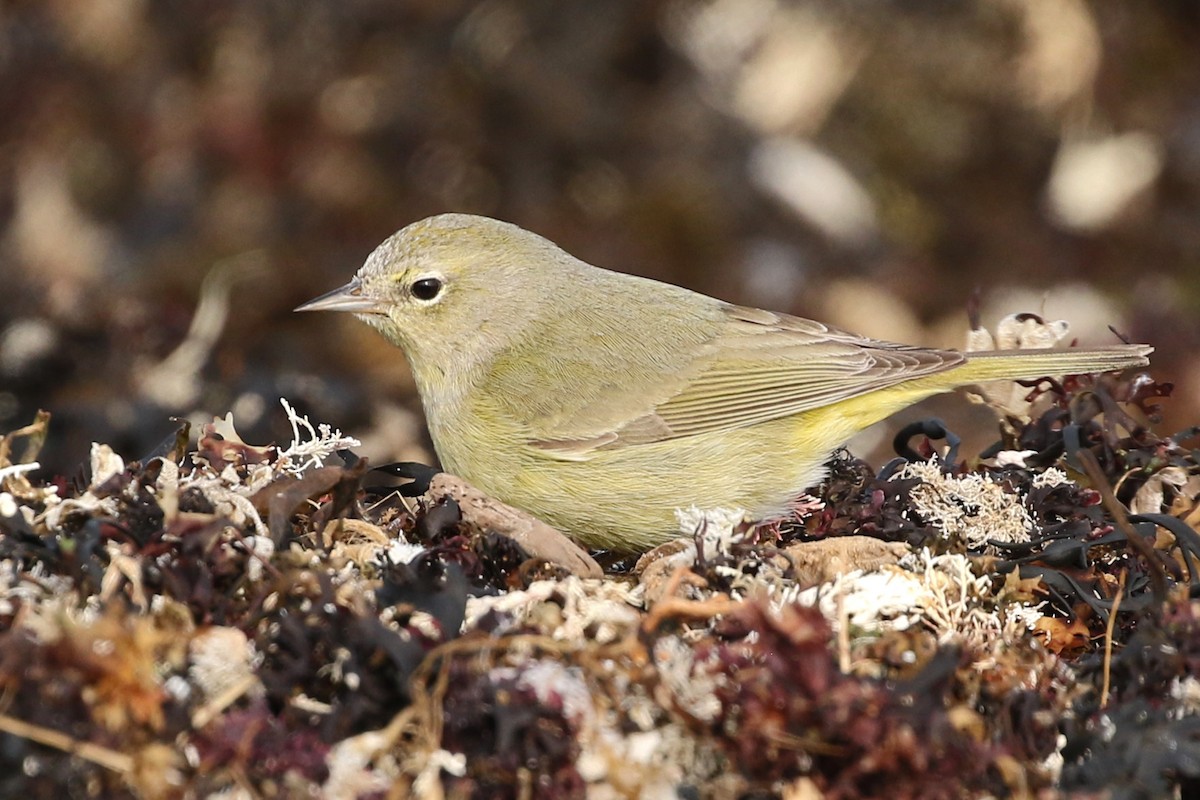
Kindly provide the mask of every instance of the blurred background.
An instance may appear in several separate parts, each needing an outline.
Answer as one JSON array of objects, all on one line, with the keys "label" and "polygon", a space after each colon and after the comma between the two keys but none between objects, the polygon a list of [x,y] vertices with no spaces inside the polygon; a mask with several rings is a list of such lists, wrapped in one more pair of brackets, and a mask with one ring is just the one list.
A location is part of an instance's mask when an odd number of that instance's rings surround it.
[{"label": "blurred background", "polygon": [[[925,345],[963,346],[968,298],[979,289],[986,326],[1010,311],[1032,311],[1067,320],[1084,343],[1113,343],[1107,326],[1157,346],[1153,374],[1177,385],[1162,429],[1171,431],[1200,421],[1200,6],[1190,0],[1132,4],[1114,0],[491,0],[325,0],[17,0],[0,4],[0,431],[25,425],[39,407],[54,413],[43,463],[49,473],[74,474],[94,439],[138,458],[173,431],[172,416],[203,422],[231,410],[245,440],[257,443],[290,438],[277,398],[362,440],[371,459],[430,458],[408,372],[399,353],[349,316],[290,313],[293,306],[345,282],[377,243],[412,220],[452,209],[496,216],[542,233],[591,263],[668,280],[733,301],[816,317],[866,334]],[[982,413],[954,398],[937,413]]]}]

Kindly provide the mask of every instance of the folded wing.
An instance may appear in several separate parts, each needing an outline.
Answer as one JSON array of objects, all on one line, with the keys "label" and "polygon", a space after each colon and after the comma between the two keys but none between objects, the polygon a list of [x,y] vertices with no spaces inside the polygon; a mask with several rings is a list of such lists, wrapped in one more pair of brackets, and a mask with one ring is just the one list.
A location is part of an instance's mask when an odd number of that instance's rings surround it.
[{"label": "folded wing", "polygon": [[564,459],[585,459],[602,450],[744,427],[796,414],[954,367],[965,360],[959,352],[926,349],[865,338],[798,317],[737,306],[723,306],[725,318],[714,338],[698,351],[696,359],[683,371],[688,377],[672,394],[641,413],[626,416],[627,422],[577,438],[551,438],[532,442],[533,446]]}]

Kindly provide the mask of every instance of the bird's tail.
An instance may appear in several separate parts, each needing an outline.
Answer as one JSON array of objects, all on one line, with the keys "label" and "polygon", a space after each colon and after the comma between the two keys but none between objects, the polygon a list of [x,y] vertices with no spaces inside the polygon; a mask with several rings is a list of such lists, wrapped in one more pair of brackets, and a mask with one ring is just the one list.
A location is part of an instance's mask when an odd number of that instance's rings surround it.
[{"label": "bird's tail", "polygon": [[1024,380],[1052,376],[1106,372],[1149,365],[1148,355],[1155,349],[1151,346],[1142,344],[1131,344],[1095,348],[1041,349],[995,351],[980,351],[967,353],[967,363],[951,371],[961,383],[981,382],[993,380]]}]

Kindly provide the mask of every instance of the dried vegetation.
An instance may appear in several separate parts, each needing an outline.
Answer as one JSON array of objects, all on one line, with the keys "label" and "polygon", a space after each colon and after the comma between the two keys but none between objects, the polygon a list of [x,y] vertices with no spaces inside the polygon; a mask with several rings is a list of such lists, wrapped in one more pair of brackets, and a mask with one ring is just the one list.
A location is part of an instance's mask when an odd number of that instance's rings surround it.
[{"label": "dried vegetation", "polygon": [[[46,415],[0,439],[0,760],[0,793],[32,796],[621,797],[802,797],[1185,796],[1200,784],[1200,624],[1196,604],[1200,473],[1193,431],[1162,438],[1145,425],[1171,387],[1135,376],[1038,383],[990,458],[968,464],[953,449],[923,461],[898,460],[878,471],[843,454],[828,481],[791,524],[754,528],[736,512],[683,512],[684,537],[631,563],[610,555],[601,579],[581,560],[534,557],[504,531],[508,517],[464,513],[442,476],[404,466],[376,472],[351,453],[357,442],[288,410],[294,439],[287,447],[245,445],[228,419],[206,426],[193,448],[185,426],[153,455],[128,464],[104,445],[95,445],[86,478],[47,484],[27,480],[41,443],[53,430]],[[931,422],[897,448],[932,456]],[[417,477],[416,486],[379,485],[388,471]]]}]

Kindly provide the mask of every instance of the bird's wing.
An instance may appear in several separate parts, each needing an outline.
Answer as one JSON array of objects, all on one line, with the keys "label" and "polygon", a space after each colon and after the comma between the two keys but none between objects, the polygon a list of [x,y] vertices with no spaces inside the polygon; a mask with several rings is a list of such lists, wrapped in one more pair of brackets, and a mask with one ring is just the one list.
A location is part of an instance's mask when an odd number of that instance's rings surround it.
[{"label": "bird's wing", "polygon": [[587,459],[597,451],[749,426],[813,409],[953,367],[964,360],[959,352],[926,349],[865,338],[806,319],[757,309],[723,305],[724,319],[715,337],[697,350],[697,355],[681,372],[682,382],[671,387],[670,395],[653,402],[640,413],[632,413],[627,398],[595,397],[593,407],[616,401],[615,406],[625,408],[624,421],[581,436],[553,436],[531,443],[536,447],[564,459]]}]

